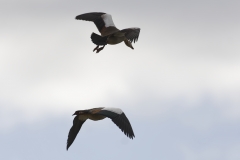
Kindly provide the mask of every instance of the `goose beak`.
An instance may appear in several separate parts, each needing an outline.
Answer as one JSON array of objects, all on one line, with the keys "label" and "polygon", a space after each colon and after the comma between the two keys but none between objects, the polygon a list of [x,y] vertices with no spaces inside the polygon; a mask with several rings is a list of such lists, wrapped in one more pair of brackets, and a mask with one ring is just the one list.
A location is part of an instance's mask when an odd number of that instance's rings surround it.
[{"label": "goose beak", "polygon": [[126,39],[125,41],[124,39],[125,44],[132,49],[134,49],[131,43],[131,42]]},{"label": "goose beak", "polygon": [[76,112],[71,116],[77,115],[77,110]]}]

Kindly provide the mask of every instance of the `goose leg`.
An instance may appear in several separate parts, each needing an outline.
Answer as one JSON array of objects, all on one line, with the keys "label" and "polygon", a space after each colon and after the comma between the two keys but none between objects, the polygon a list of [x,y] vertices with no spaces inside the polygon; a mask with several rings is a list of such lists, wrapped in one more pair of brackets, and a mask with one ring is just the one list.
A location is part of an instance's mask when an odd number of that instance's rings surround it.
[{"label": "goose leg", "polygon": [[98,48],[96,53],[98,53],[102,50],[104,49],[105,45],[103,47],[99,48]]},{"label": "goose leg", "polygon": [[98,44],[95,49],[94,47],[93,53],[95,50],[98,50],[99,46]]}]

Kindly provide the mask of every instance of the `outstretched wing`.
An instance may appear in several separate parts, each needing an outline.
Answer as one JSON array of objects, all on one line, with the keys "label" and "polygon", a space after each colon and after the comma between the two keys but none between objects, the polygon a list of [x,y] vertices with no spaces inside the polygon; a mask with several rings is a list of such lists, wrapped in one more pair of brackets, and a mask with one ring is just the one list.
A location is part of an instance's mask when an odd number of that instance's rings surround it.
[{"label": "outstretched wing", "polygon": [[77,21],[78,20],[82,20],[91,21],[93,22],[97,19],[101,17],[101,15],[106,14],[107,13],[99,12],[90,12],[92,13],[87,13],[76,16]]},{"label": "outstretched wing", "polygon": [[67,151],[68,149],[71,145],[75,139],[82,125],[86,120],[83,121],[79,120],[78,116],[75,116],[75,117],[73,121],[73,125],[70,130],[68,135],[67,144]]},{"label": "outstretched wing", "polygon": [[134,43],[137,42],[140,32],[140,28],[126,28],[128,29],[124,29],[120,31],[125,33],[125,37],[132,43],[133,41]]},{"label": "outstretched wing", "polygon": [[99,114],[107,117],[111,119],[112,119],[112,121],[123,131],[126,136],[132,139],[134,138],[132,137],[135,137],[133,130],[130,123],[128,119],[122,110],[117,108],[104,108],[99,111],[100,112],[98,112],[94,114]]},{"label": "outstretched wing", "polygon": [[115,26],[112,19],[111,15],[106,13],[100,12],[89,12],[91,13],[87,13],[76,16],[76,19],[79,20],[83,20],[90,21],[94,22],[102,36],[106,36],[108,35],[116,32],[119,31]]}]

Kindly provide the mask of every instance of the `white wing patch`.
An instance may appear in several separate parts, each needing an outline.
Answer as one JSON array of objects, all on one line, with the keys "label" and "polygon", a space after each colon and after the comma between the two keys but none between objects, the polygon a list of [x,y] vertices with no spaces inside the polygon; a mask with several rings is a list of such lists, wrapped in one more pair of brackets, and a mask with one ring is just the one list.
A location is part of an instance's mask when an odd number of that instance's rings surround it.
[{"label": "white wing patch", "polygon": [[136,27],[132,27],[128,29],[135,29],[133,30],[139,29],[141,28]]},{"label": "white wing patch", "polygon": [[105,110],[113,112],[118,114],[122,114],[123,112],[121,109],[117,108],[112,108],[108,107],[110,108],[107,107],[105,108],[101,109],[104,110]]},{"label": "white wing patch", "polygon": [[105,27],[114,26],[115,27],[114,23],[113,22],[112,18],[110,14],[104,14],[101,16],[105,24]]}]

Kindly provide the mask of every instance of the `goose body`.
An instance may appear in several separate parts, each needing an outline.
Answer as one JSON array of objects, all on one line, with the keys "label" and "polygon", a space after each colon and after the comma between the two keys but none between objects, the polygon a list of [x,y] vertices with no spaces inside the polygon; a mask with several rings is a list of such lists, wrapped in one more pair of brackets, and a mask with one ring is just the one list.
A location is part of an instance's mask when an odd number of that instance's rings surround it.
[{"label": "goose body", "polygon": [[95,121],[101,120],[107,117],[111,119],[124,133],[126,136],[132,139],[135,137],[135,136],[130,123],[128,119],[122,110],[118,108],[112,108],[102,107],[98,107],[100,108],[96,108],[85,110],[79,110],[74,113],[75,117],[73,121],[73,125],[70,130],[68,135],[67,144],[67,151],[75,139],[80,129],[84,122],[88,119]]},{"label": "goose body", "polygon": [[[112,16],[109,14],[101,12],[89,12],[91,13],[87,13],[76,16],[76,19],[79,20],[83,20],[90,21],[94,22],[96,26],[101,34],[101,36],[96,34],[97,33],[92,33],[91,38],[93,43],[97,45],[97,46],[93,51],[97,50],[95,51],[98,53],[108,44],[114,45],[120,43],[124,41],[127,46],[133,49],[132,42],[136,42],[138,39],[140,31],[140,28],[134,27],[136,28],[129,28],[121,30],[117,29],[112,19]],[[99,48],[100,45],[104,47]]]}]

